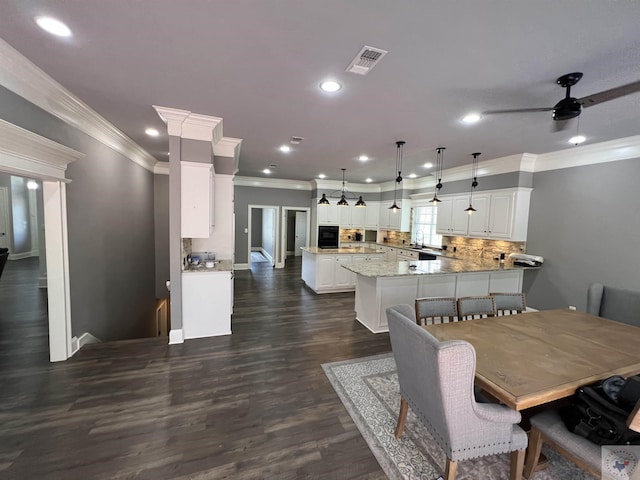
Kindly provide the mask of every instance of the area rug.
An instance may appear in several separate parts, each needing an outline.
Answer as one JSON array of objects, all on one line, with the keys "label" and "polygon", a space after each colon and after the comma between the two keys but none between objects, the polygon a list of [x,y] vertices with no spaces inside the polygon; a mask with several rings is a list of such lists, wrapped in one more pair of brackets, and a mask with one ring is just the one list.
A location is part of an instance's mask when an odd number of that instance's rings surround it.
[{"label": "area rug", "polygon": [[261,252],[257,251],[252,251],[251,254],[251,262],[254,263],[262,263],[269,262],[269,261]]},{"label": "area rug", "polygon": [[[410,409],[403,436],[400,440],[395,440],[394,433],[400,401],[395,361],[390,353],[361,359],[324,364],[323,369],[341,400],[387,476],[394,480],[439,480],[444,475],[445,455]],[[509,480],[509,453],[459,462],[457,480]],[[594,480],[590,476],[552,450],[542,448],[550,461],[547,469],[537,472],[532,476],[532,480]]]}]

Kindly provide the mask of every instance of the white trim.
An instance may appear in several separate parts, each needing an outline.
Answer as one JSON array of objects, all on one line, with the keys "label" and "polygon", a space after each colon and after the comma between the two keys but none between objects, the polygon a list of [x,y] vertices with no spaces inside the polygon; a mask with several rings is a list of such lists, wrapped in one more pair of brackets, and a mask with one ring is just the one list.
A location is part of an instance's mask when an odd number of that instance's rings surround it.
[{"label": "white trim", "polygon": [[184,343],[184,336],[183,329],[171,329],[169,333],[169,345],[175,344],[179,344]]},{"label": "white trim", "polygon": [[152,172],[157,160],[109,122],[61,85],[3,40],[0,39],[0,84],[30,102],[123,155],[135,163]]},{"label": "white trim", "polygon": [[32,252],[24,252],[20,253],[11,253],[8,259],[10,261],[16,260],[20,260],[32,257]]},{"label": "white trim", "polygon": [[[279,212],[281,207],[277,205],[256,205],[250,204],[248,207],[247,241],[247,257],[248,265],[251,266],[251,247],[252,225],[252,208],[261,209],[274,209],[275,211],[274,253],[277,258],[280,249],[280,219]],[[276,268],[283,268],[284,262],[279,263],[277,259],[271,258],[271,263]],[[266,252],[264,257],[267,257]],[[271,255],[267,256],[271,257]]]},{"label": "white trim", "polygon": [[159,162],[154,166],[154,170],[153,173],[159,175],[169,175],[170,168],[169,167],[169,162]]},{"label": "white trim", "polygon": [[247,263],[238,263],[234,264],[234,270],[249,270],[249,264]]},{"label": "white trim", "polygon": [[71,341],[72,348],[72,352],[70,356],[71,356],[78,352],[84,345],[91,344],[102,343],[102,341],[88,332],[86,332],[79,337],[79,338],[74,336]]},{"label": "white trim", "polygon": [[[371,183],[367,183],[363,184],[359,183],[349,182],[345,180],[345,188],[351,192],[356,191],[360,193],[380,193],[382,183],[375,184]],[[342,187],[342,180],[313,179],[310,183],[317,189],[323,189],[340,190]],[[393,184],[391,184],[392,188]]]},{"label": "white trim", "polygon": [[640,157],[640,135],[637,135],[589,145],[581,146],[544,154],[538,155],[535,164],[535,172],[539,172],[544,171],[618,161],[631,159]]},{"label": "white trim", "polygon": [[272,178],[249,177],[237,176],[234,179],[234,186],[242,186],[266,188],[302,190],[312,190],[311,182],[305,181],[291,180]]},{"label": "white trim", "polygon": [[[280,256],[281,260],[277,266],[277,268],[284,268],[286,257],[288,253],[286,249],[287,243],[287,211],[302,211],[306,212],[306,236],[305,247],[309,247],[310,243],[311,208],[309,207],[281,206],[281,243],[280,241],[281,248],[281,254]],[[293,254],[296,254],[294,250]]]}]

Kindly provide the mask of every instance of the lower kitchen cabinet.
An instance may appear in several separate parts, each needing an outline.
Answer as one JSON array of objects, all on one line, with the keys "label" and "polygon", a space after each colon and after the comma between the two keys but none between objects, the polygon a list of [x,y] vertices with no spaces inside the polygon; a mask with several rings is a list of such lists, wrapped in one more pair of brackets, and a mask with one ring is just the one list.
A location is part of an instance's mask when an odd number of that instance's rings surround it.
[{"label": "lower kitchen cabinet", "polygon": [[233,273],[229,271],[221,271],[219,272],[187,272],[182,274],[183,333],[185,339],[190,339],[231,334],[231,322],[233,286]]},{"label": "lower kitchen cabinet", "polygon": [[317,254],[308,252],[303,249],[302,258],[302,280],[315,292],[319,294],[324,293],[331,293],[355,291],[355,274],[341,266],[353,262],[376,261],[384,261],[385,254],[381,253],[359,254]]}]

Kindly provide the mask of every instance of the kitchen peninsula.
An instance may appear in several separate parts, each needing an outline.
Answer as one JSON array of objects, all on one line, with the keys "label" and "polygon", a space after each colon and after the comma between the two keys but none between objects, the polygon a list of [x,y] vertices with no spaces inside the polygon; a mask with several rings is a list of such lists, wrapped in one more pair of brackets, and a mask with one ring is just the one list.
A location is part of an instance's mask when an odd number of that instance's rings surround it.
[{"label": "kitchen peninsula", "polygon": [[386,308],[398,304],[414,304],[416,298],[436,296],[456,297],[486,295],[491,292],[522,292],[523,273],[528,267],[515,266],[510,262],[502,264],[497,261],[472,258],[452,258],[440,257],[436,260],[426,261],[415,261],[351,263],[342,266],[356,276],[355,312],[357,320],[374,333],[388,332]]}]

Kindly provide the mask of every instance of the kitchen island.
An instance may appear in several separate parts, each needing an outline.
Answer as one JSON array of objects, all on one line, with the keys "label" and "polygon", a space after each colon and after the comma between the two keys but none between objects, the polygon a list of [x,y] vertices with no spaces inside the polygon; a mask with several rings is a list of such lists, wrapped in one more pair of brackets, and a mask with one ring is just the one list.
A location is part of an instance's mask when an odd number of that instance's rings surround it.
[{"label": "kitchen island", "polygon": [[326,249],[315,247],[302,247],[302,280],[317,294],[355,291],[356,275],[341,267],[347,265],[374,262],[382,262],[385,258],[385,253],[379,252],[376,248],[362,247],[357,247]]},{"label": "kitchen island", "polygon": [[386,308],[398,304],[408,304],[413,306],[416,298],[439,296],[460,298],[466,296],[486,295],[492,292],[522,292],[523,272],[529,267],[515,266],[510,262],[502,264],[494,260],[463,258],[456,259],[440,257],[436,260],[426,261],[416,261],[351,263],[342,266],[356,275],[355,300],[356,319],[373,333],[388,332]]}]

